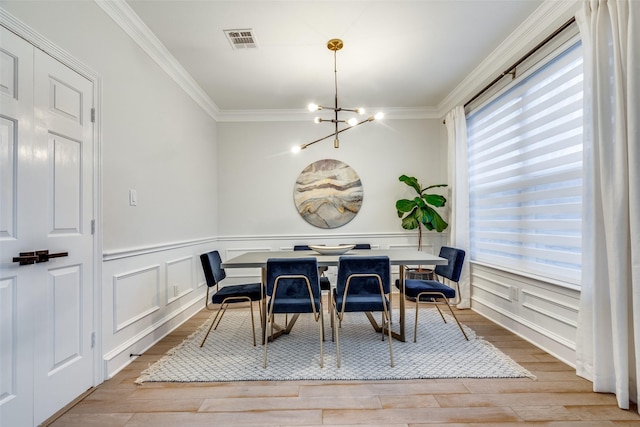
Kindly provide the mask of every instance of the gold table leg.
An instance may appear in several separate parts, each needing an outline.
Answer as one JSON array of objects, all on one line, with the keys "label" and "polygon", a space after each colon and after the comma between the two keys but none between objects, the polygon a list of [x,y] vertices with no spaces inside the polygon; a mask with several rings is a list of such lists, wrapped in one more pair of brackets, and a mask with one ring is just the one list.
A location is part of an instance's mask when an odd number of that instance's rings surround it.
[{"label": "gold table leg", "polygon": [[399,332],[391,331],[392,337],[400,341],[405,342],[405,296],[404,298],[405,290],[405,266],[400,264],[399,269],[400,295],[399,296],[400,301],[399,302]]}]

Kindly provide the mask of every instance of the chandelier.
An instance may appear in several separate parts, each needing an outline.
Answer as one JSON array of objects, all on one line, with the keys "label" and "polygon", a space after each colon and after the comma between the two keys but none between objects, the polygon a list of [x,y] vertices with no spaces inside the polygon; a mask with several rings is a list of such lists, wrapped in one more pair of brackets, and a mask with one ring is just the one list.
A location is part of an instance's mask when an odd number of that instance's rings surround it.
[{"label": "chandelier", "polygon": [[[312,112],[320,110],[332,110],[334,114],[333,118],[329,119],[318,117],[314,119],[314,123],[319,123],[326,122],[334,124],[334,132],[326,136],[305,144],[294,146],[292,149],[293,152],[297,152],[306,148],[318,142],[320,142],[332,137],[334,138],[334,148],[339,148],[339,134],[353,128],[366,123],[383,118],[383,113],[379,113],[361,120],[355,117],[344,120],[339,119],[339,112],[349,112],[361,115],[365,114],[364,108],[345,108],[339,107],[338,102],[337,72],[336,59],[336,55],[338,50],[342,49],[344,43],[339,39],[332,39],[327,42],[327,48],[333,52],[334,56],[334,76],[335,94],[333,107],[324,106],[313,104],[308,104],[308,110]],[[349,126],[340,128],[341,124]]]}]

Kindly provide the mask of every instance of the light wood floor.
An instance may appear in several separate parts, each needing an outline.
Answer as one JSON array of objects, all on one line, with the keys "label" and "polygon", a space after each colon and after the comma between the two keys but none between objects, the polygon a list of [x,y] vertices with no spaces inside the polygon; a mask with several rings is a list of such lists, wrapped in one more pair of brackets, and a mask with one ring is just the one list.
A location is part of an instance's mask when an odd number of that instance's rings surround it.
[{"label": "light wood floor", "polygon": [[133,384],[140,372],[185,338],[207,319],[209,312],[204,311],[195,316],[114,377],[103,384],[53,422],[52,427],[73,426],[181,426],[349,426],[354,425],[406,427],[433,426],[522,426],[526,425],[564,427],[640,426],[640,417],[635,407],[628,411],[618,409],[614,395],[593,393],[591,383],[576,376],[573,369],[511,333],[469,310],[456,311],[460,320],[532,372],[538,379],[460,379],[438,380],[320,382],[291,382],[175,383],[155,383]]}]

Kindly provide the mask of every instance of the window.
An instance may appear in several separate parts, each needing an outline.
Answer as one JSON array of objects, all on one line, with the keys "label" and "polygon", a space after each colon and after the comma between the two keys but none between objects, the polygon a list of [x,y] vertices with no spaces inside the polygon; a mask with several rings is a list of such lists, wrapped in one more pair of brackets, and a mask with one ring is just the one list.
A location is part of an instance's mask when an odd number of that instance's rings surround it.
[{"label": "window", "polygon": [[581,42],[575,41],[549,57],[528,75],[512,83],[497,96],[467,114],[470,210],[470,260],[499,268],[535,276],[573,285],[579,285],[581,270],[581,241],[583,74]]}]

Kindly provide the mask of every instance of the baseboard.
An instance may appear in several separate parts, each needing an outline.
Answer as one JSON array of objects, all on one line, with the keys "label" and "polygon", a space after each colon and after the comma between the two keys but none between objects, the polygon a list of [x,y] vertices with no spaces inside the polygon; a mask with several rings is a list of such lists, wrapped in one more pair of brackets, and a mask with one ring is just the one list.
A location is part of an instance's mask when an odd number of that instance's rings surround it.
[{"label": "baseboard", "polygon": [[520,322],[515,316],[502,313],[490,304],[482,301],[476,298],[472,298],[472,310],[513,333],[570,366],[575,368],[576,364],[575,348],[573,348],[567,343],[563,343],[553,337],[549,336],[542,331],[530,327],[524,322]]},{"label": "baseboard", "polygon": [[120,345],[108,353],[104,355],[103,359],[104,363],[104,370],[106,379],[110,379],[132,362],[136,360],[138,356],[142,354],[180,326],[200,311],[203,307],[203,298],[198,298],[193,300],[181,310],[173,312],[168,316],[164,318]]}]

